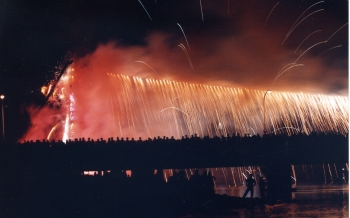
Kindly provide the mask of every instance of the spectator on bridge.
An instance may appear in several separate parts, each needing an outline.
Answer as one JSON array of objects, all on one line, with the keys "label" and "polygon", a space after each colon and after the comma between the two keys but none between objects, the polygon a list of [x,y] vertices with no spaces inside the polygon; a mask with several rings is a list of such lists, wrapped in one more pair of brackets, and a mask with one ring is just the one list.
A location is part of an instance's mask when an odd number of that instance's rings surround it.
[{"label": "spectator on bridge", "polygon": [[193,175],[191,175],[190,179],[189,183],[190,181],[190,189],[193,194],[198,194],[198,193],[200,189],[201,183],[201,179],[199,173],[199,172],[197,169],[195,170]]},{"label": "spectator on bridge", "polygon": [[155,171],[157,171],[154,177],[154,183],[157,185],[155,186],[161,187],[159,186],[164,186],[165,184],[163,169],[158,169]]},{"label": "spectator on bridge", "polygon": [[178,179],[177,175],[177,171],[174,170],[173,173],[173,175],[169,177],[168,182],[169,185],[175,186],[175,184],[176,184]]},{"label": "spectator on bridge", "polygon": [[201,181],[202,182],[200,183],[205,184],[207,180],[207,176],[208,174],[207,170],[203,170],[201,177],[200,175]]},{"label": "spectator on bridge", "polygon": [[262,175],[259,180],[259,185],[260,195],[263,200],[265,197],[266,186],[267,184],[264,177]]},{"label": "spectator on bridge", "polygon": [[256,185],[256,181],[253,177],[253,174],[250,174],[248,178],[246,180],[246,184],[247,188],[243,196],[244,199],[247,195],[249,191],[251,194],[251,198],[253,198],[254,192],[254,186]]},{"label": "spectator on bridge", "polygon": [[195,170],[193,175],[191,175],[190,180],[191,183],[195,184],[199,183],[200,177],[198,169]]},{"label": "spectator on bridge", "polygon": [[186,172],[184,170],[180,170],[177,175],[178,175],[178,186],[179,190],[183,196],[184,195],[188,192],[189,187],[188,180],[186,177]]},{"label": "spectator on bridge", "polygon": [[206,187],[207,191],[206,189],[208,195],[211,196],[215,195],[215,193],[214,186],[215,186],[214,182],[216,179],[212,174],[209,170],[209,172],[207,178]]},{"label": "spectator on bridge", "polygon": [[208,197],[215,193],[214,188],[214,181],[216,178],[212,176],[212,173],[210,171],[204,170],[200,178],[201,182],[202,191],[204,195]]}]

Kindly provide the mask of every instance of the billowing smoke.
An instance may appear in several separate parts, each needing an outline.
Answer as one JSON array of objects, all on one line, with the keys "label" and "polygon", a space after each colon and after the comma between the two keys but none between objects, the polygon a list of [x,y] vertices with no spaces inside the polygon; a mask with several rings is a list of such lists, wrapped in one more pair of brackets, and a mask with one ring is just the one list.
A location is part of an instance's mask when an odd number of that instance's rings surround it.
[{"label": "billowing smoke", "polygon": [[[263,101],[264,91],[254,91],[247,89],[233,89],[238,83],[218,79],[212,82],[214,85],[227,84],[222,87],[200,85],[211,83],[205,75],[210,73],[208,69],[202,70],[202,75],[192,75],[187,72],[197,72],[194,63],[194,71],[189,65],[189,56],[185,55],[185,62],[182,54],[192,54],[189,49],[185,50],[177,47],[168,47],[163,43],[167,37],[163,35],[156,34],[151,37],[149,46],[143,47],[121,47],[114,43],[99,46],[96,51],[82,58],[75,58],[74,62],[67,70],[57,85],[57,89],[54,94],[61,104],[55,107],[45,107],[32,118],[33,127],[29,133],[24,139],[46,138],[51,139],[87,138],[130,137],[137,137],[174,136],[178,138],[184,135],[194,134],[215,136],[236,133],[261,133],[263,129]],[[348,114],[345,109],[348,99],[344,97],[320,97],[301,94],[275,93],[266,100],[268,132],[284,129],[307,132],[314,131],[338,131],[344,133],[348,131],[346,123],[348,119]],[[332,115],[334,106],[342,113]],[[325,113],[334,117],[329,120],[322,117]],[[333,120],[342,125],[333,126]],[[319,112],[310,114],[314,109]],[[318,124],[323,119],[324,125]],[[160,54],[153,49],[161,50]],[[163,80],[157,82],[154,78]],[[202,64],[210,64],[208,57],[207,63]],[[169,81],[180,81],[175,83]]]}]

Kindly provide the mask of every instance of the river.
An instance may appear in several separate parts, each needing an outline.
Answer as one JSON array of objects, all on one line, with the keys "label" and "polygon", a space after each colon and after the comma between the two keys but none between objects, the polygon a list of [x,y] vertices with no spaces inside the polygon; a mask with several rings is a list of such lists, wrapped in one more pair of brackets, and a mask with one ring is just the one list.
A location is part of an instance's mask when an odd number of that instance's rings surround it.
[{"label": "river", "polygon": [[[251,208],[235,209],[238,213],[238,215],[232,216],[220,216],[223,217],[233,217],[246,218],[252,217],[256,218],[277,217],[289,217],[293,218],[308,217],[340,218],[349,217],[349,199],[348,190],[349,192],[348,184],[338,185],[330,184],[316,185],[305,184],[301,185],[296,185],[297,191],[292,194],[292,203],[279,203],[274,205],[256,206]],[[225,187],[216,187],[216,194],[226,194],[232,196],[242,196],[245,190],[244,186],[236,187]],[[258,188],[255,189],[254,197],[259,197],[260,195]]]}]

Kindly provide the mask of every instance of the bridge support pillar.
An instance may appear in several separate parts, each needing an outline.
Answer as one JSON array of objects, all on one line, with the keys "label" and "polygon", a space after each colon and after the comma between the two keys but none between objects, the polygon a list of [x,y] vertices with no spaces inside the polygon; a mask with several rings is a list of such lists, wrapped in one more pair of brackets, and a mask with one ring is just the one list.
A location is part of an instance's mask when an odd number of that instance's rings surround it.
[{"label": "bridge support pillar", "polygon": [[268,182],[267,193],[268,200],[269,199],[273,201],[281,200],[282,201],[290,201],[292,198],[292,192],[291,171],[291,165],[289,164],[285,164],[277,163],[275,164],[270,164],[263,166],[261,166],[261,169],[264,175],[265,175]]}]

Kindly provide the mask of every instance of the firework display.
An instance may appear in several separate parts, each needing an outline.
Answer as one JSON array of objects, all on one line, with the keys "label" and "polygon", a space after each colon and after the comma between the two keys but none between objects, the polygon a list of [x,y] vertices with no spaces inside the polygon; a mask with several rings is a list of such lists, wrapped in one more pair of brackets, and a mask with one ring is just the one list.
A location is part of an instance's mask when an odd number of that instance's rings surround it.
[{"label": "firework display", "polygon": [[[213,86],[163,80],[159,80],[122,75],[108,74],[102,79],[104,86],[93,91],[96,87],[81,95],[72,88],[72,84],[80,89],[79,83],[74,82],[74,69],[69,67],[59,82],[51,100],[60,106],[53,108],[46,107],[38,114],[32,117],[33,127],[24,140],[34,140],[43,138],[61,140],[86,137],[95,138],[122,137],[137,138],[141,137],[145,139],[160,136],[179,138],[186,135],[207,136],[211,137],[232,134],[248,135],[263,134],[265,112],[266,132],[272,134],[278,134],[282,133],[293,134],[300,132],[308,134],[312,132],[328,132],[346,134],[348,130],[348,97],[305,94],[301,93],[271,92],[219,86]],[[44,116],[51,119],[50,123],[35,123],[35,121],[43,122]],[[38,137],[38,132],[42,134]],[[101,91],[104,95],[100,95]]]},{"label": "firework display", "polygon": [[344,134],[348,132],[348,114],[346,107],[348,100],[344,97],[333,97],[321,95],[316,96],[304,94],[282,93],[270,92],[263,103],[264,92],[262,91],[193,84],[179,82],[138,78],[119,75],[109,74],[111,87],[115,94],[111,99],[111,107],[113,107],[113,119],[115,135],[133,137],[142,136],[146,137],[163,136],[174,136],[178,139],[182,136],[195,134],[212,137],[230,134],[260,134],[263,127],[264,102],[266,106],[266,121],[269,133],[277,133],[286,132],[290,134],[301,131],[307,133],[314,132],[338,132]]}]

